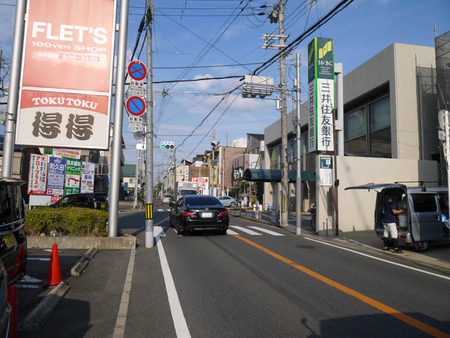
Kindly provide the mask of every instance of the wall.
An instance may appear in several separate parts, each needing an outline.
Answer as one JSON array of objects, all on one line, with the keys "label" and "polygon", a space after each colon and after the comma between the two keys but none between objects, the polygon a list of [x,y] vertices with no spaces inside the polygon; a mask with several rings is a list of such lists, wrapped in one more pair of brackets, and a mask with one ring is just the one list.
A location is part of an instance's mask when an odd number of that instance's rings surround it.
[{"label": "wall", "polygon": [[380,183],[411,182],[406,185],[413,186],[419,186],[419,181],[430,182],[437,182],[438,174],[438,167],[436,162],[432,161],[423,161],[407,159],[403,160],[359,157],[339,156],[337,160],[338,167],[339,191],[340,230],[344,231],[367,230],[373,230],[374,218],[374,211],[376,192],[364,190],[343,190],[347,187],[361,185],[369,183]]}]

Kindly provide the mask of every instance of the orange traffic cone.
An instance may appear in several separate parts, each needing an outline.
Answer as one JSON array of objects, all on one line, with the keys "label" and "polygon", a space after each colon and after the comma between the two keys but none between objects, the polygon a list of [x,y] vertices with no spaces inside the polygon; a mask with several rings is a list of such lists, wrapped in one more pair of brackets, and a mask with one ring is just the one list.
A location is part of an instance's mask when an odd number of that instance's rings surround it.
[{"label": "orange traffic cone", "polygon": [[59,257],[58,252],[57,245],[55,242],[52,246],[52,249],[50,263],[46,285],[50,287],[54,287],[60,283],[62,281],[61,276]]}]

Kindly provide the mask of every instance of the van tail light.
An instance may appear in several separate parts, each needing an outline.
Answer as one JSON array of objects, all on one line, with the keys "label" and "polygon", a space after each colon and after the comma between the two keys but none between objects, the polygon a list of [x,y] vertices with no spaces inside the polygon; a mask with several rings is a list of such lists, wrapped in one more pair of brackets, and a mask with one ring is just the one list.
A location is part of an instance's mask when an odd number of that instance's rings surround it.
[{"label": "van tail light", "polygon": [[218,216],[219,217],[229,216],[228,215],[228,211],[223,211],[219,213]]},{"label": "van tail light", "polygon": [[406,239],[406,236],[402,235],[397,236],[402,239]]},{"label": "van tail light", "polygon": [[194,212],[184,211],[182,214],[184,217],[197,218],[197,216]]}]

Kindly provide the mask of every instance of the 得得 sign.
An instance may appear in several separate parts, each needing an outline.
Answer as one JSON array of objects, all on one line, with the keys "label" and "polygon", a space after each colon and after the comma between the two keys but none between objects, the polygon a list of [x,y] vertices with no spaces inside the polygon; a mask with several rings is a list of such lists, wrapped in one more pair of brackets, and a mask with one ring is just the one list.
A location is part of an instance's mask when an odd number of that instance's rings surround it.
[{"label": "\u5f97\u5f97 sign", "polygon": [[110,110],[115,28],[116,0],[28,0],[20,94],[17,121],[16,144],[49,147],[70,148],[107,149],[109,142]]}]

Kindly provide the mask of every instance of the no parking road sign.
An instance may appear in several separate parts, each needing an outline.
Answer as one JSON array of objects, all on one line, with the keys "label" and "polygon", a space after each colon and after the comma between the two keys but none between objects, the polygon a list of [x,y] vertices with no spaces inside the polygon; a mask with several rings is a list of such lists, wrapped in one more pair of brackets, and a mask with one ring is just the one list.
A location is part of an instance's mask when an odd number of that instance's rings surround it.
[{"label": "no parking road sign", "polygon": [[128,73],[132,79],[137,80],[135,81],[140,81],[144,80],[147,74],[147,70],[146,66],[140,61],[136,60],[131,62],[130,62],[128,66]]},{"label": "no parking road sign", "polygon": [[128,112],[132,115],[136,116],[140,116],[145,112],[146,106],[145,102],[144,101],[141,97],[135,96],[131,96],[133,97],[128,98],[126,104],[126,108]]}]

